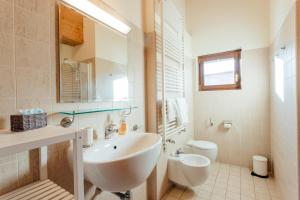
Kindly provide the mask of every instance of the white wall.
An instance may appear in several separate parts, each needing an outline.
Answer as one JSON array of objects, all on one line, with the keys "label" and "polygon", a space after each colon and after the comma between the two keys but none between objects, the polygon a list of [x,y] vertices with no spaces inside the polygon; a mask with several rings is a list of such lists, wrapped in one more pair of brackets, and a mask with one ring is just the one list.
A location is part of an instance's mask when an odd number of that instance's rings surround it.
[{"label": "white wall", "polygon": [[95,55],[95,22],[86,17],[84,17],[83,24],[83,28],[84,42],[83,44],[74,46],[73,56],[72,58],[79,61],[86,60],[94,57]]},{"label": "white wall", "polygon": [[127,38],[119,33],[104,26],[96,24],[95,29],[95,48],[96,54],[95,52],[96,57],[127,66]]},{"label": "white wall", "polygon": [[[201,55],[226,51],[235,49],[242,48],[241,72],[242,84],[242,90],[212,91],[198,91],[198,74],[196,65],[195,64],[194,99],[195,138],[213,141],[219,145],[219,154],[217,159],[222,162],[236,164],[251,167],[252,154],[260,154],[270,157],[269,113],[269,69],[270,65],[269,60],[269,0],[228,0],[224,1],[212,0],[189,0],[187,3],[186,13],[188,29],[192,36],[193,54],[194,58]],[[233,124],[232,129],[226,131],[222,126],[223,120],[231,120]],[[215,126],[209,128],[208,123],[209,117],[214,121]]]},{"label": "white wall", "polygon": [[135,25],[139,28],[142,28],[142,0],[101,0],[104,2],[114,9],[118,13],[124,17],[129,21]]},{"label": "white wall", "polygon": [[185,20],[186,20],[186,2],[188,1],[184,0],[172,0],[173,3],[176,7]]},{"label": "white wall", "polygon": [[188,30],[193,39],[193,46],[194,56],[203,55],[216,52],[232,50],[240,48],[244,49],[255,49],[269,46],[269,0],[228,0],[224,1],[216,0],[187,0],[187,12],[186,10]]},{"label": "white wall", "polygon": [[[271,149],[275,180],[281,192],[283,199],[295,200],[300,198],[299,197],[298,156],[297,115],[297,93],[296,89],[297,85],[296,66],[296,47],[297,43],[296,36],[296,6],[299,6],[296,0],[271,0],[270,24],[271,30],[270,34],[272,46],[272,51],[271,58],[272,62],[271,95]],[[275,74],[276,68],[274,61],[275,55],[279,55],[284,62],[283,80],[284,90],[283,100],[280,99],[276,92],[276,82],[277,82]],[[285,45],[286,50],[279,50]]]},{"label": "white wall", "polygon": [[[271,59],[272,59],[271,98],[271,139],[272,159],[274,170],[274,175],[276,182],[280,189],[282,195],[282,199],[295,200],[299,199],[298,151],[298,142],[297,105],[297,65],[296,48],[297,44],[296,33],[296,5],[293,4],[292,9],[284,16],[279,14],[274,19],[280,28],[276,34],[275,40],[273,41]],[[284,62],[283,73],[279,73],[279,77],[282,77],[282,83],[276,74],[275,56],[278,56]],[[287,8],[292,1],[285,1],[285,5],[282,1],[273,1],[277,3],[274,7],[281,8]],[[276,91],[276,85],[283,85],[283,99]],[[285,50],[281,48],[285,46]]]},{"label": "white wall", "polygon": [[286,17],[289,13],[296,0],[270,0],[271,9],[270,10],[270,32],[271,42],[273,42],[282,25],[283,24]]},{"label": "white wall", "polygon": [[95,57],[95,25],[94,21],[90,20],[89,18],[83,17],[83,31],[84,41],[81,45],[72,46],[65,44],[60,44],[60,57],[61,63],[64,58],[68,58],[73,60],[76,61],[81,61],[89,59]]},{"label": "white wall", "polygon": [[[242,89],[229,91],[205,91],[201,92],[195,91],[194,102],[195,135],[196,139],[212,141],[218,144],[219,151],[217,160],[222,162],[251,167],[252,156],[256,154],[264,155],[270,158],[269,112],[269,62],[268,58],[269,54],[268,47],[261,49],[242,51],[241,73],[242,81]],[[233,125],[229,130],[223,128],[223,120],[231,120]],[[208,123],[210,117],[213,121],[215,126],[209,127]]]}]

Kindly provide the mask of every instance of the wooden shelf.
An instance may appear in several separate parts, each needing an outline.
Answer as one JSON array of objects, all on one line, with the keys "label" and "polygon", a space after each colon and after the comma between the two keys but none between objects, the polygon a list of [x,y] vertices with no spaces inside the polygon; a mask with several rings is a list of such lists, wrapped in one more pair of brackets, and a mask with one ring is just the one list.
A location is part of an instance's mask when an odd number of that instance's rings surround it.
[{"label": "wooden shelf", "polygon": [[0,200],[74,200],[74,196],[70,193],[53,182],[48,179],[43,181],[38,181],[29,185],[20,188],[4,195],[0,196]]},{"label": "wooden shelf", "polygon": [[[7,131],[0,131],[0,157],[37,148],[39,148],[40,154],[39,165],[40,177],[40,181],[34,183],[13,191],[7,194],[0,196],[0,200],[72,200],[70,199],[80,200],[84,200],[84,185],[83,172],[82,149],[82,137],[83,131],[78,131],[72,128],[65,128],[58,126],[49,126],[42,128],[18,133]],[[48,179],[47,170],[47,146],[65,141],[69,141],[73,140],[73,161],[74,183],[74,195],[72,195]]]},{"label": "wooden shelf", "polygon": [[22,132],[20,132],[0,131],[0,156],[8,155],[40,147],[65,141],[74,139],[76,136],[76,130],[72,128],[65,128],[58,126],[48,126],[43,128]]}]

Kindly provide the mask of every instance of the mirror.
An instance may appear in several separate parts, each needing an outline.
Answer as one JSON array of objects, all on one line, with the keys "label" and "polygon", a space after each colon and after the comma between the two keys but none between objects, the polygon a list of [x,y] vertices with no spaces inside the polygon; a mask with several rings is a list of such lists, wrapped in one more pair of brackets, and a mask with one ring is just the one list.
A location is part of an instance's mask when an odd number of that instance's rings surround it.
[{"label": "mirror", "polygon": [[126,36],[86,16],[75,10],[60,4],[59,7],[59,39],[60,71],[59,75],[60,89],[60,102],[91,102],[107,100],[112,101],[121,101],[128,100],[127,56],[127,40]]}]

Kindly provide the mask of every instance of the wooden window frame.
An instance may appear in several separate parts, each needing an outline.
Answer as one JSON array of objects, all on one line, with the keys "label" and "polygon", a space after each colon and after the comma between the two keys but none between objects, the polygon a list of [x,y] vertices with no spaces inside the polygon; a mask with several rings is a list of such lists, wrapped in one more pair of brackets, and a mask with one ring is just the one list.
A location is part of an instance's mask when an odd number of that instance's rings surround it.
[{"label": "wooden window frame", "polygon": [[[240,71],[241,49],[236,50],[224,52],[213,54],[201,56],[198,57],[199,77],[199,91],[204,91],[223,90],[234,90],[241,89],[241,75]],[[237,79],[235,84],[218,85],[206,86],[204,84],[204,75],[203,70],[204,66],[203,66],[205,62],[210,61],[223,59],[227,59],[228,58],[234,58],[235,62],[235,75],[236,79]]]}]

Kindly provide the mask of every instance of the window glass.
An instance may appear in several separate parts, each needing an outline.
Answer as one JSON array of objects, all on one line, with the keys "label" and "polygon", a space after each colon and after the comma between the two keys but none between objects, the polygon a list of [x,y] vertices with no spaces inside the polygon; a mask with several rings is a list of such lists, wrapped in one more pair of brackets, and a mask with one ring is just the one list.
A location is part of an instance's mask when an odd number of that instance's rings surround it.
[{"label": "window glass", "polygon": [[283,103],[284,101],[284,60],[279,57],[276,56],[275,59],[275,88],[276,94]]},{"label": "window glass", "polygon": [[234,84],[235,82],[235,60],[232,58],[227,59],[217,60],[204,62],[203,69],[204,67],[204,83],[206,86],[219,85],[223,85]]}]

